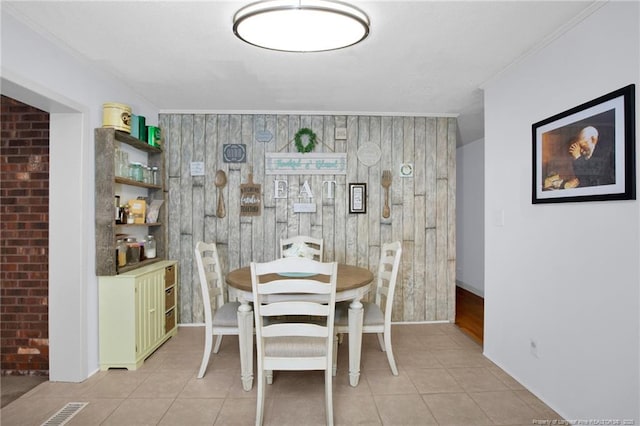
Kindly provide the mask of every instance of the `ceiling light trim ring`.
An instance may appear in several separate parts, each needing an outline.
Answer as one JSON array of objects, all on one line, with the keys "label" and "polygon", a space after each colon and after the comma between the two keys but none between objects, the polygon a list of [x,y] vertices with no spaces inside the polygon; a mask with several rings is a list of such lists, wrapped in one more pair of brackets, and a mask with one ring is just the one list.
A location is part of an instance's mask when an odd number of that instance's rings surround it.
[{"label": "ceiling light trim ring", "polygon": [[[290,4],[283,4],[277,0],[269,0],[255,2],[247,5],[238,10],[234,15],[232,31],[241,40],[251,45],[269,50],[287,52],[295,52],[304,53],[319,52],[337,50],[352,46],[361,42],[368,37],[370,30],[370,21],[368,15],[360,9],[354,6],[341,2],[326,0],[320,0],[320,3],[302,4],[304,3]],[[291,50],[275,48],[253,42],[242,36],[238,30],[239,26],[248,19],[258,16],[274,12],[286,12],[296,10],[322,12],[338,15],[348,18],[358,23],[362,27],[363,32],[360,38],[346,44],[326,49],[314,50]],[[265,7],[259,7],[263,2]],[[333,5],[337,7],[330,7]]]}]

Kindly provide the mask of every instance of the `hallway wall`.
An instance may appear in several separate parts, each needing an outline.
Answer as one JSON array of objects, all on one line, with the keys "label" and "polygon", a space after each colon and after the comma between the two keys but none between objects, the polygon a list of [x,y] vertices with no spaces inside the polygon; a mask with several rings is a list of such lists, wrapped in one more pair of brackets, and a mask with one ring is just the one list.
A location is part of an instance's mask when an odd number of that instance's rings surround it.
[{"label": "hallway wall", "polygon": [[456,227],[457,231],[456,252],[456,281],[457,285],[479,296],[484,298],[484,222],[485,218],[484,213],[484,173],[485,169],[484,158],[484,138],[457,148],[456,152],[457,158],[456,177],[457,185],[457,206]]},{"label": "hallway wall", "polygon": [[[492,82],[485,92],[486,111],[485,160],[485,354],[566,419],[586,419],[640,423],[640,262],[640,212],[638,200],[598,202],[574,202],[554,204],[532,204],[532,124],[631,84],[635,84],[635,128],[636,164],[640,164],[638,128],[640,69],[640,2],[607,2],[572,29]],[[502,225],[494,220],[497,216],[505,217]]]}]

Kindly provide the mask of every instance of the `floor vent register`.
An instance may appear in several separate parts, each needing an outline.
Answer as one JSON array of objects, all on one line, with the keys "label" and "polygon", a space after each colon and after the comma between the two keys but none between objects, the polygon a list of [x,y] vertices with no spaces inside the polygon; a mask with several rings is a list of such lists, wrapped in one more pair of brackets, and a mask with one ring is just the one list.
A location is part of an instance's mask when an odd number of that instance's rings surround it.
[{"label": "floor vent register", "polygon": [[88,405],[88,402],[71,402],[66,404],[66,405],[50,418],[41,425],[44,426],[61,426],[66,424],[77,414],[85,407]]}]

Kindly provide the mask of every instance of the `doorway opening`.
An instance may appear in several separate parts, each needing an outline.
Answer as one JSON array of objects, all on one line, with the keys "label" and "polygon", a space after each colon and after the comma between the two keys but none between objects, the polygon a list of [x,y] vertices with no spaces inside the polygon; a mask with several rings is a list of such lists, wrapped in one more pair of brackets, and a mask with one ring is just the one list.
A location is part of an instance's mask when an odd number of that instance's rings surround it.
[{"label": "doorway opening", "polygon": [[0,101],[2,126],[0,160],[1,166],[0,213],[2,256],[0,275],[2,282],[0,290],[0,321],[3,325],[0,336],[0,348],[1,374],[15,376],[34,376],[49,377],[49,315],[48,302],[49,280],[49,139],[50,117],[49,113],[3,95]]}]

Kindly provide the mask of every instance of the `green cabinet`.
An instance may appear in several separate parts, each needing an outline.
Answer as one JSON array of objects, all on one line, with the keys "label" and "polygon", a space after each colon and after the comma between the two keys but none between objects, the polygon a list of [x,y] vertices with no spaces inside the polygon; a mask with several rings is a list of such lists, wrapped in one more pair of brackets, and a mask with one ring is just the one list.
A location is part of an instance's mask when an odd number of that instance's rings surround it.
[{"label": "green cabinet", "polygon": [[99,325],[100,367],[102,371],[111,368],[126,368],[133,371],[141,366],[145,359],[168,339],[177,333],[177,302],[176,298],[178,282],[177,261],[161,261],[153,264],[141,267],[118,275],[98,277],[99,293]]}]

